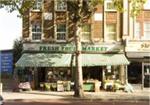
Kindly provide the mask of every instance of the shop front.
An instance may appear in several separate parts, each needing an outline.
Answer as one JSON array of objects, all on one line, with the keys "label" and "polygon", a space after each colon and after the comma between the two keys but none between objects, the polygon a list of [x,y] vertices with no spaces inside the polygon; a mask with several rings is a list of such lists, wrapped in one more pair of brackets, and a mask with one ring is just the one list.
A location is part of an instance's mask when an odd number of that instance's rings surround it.
[{"label": "shop front", "polygon": [[[55,44],[25,44],[24,47],[24,51],[21,57],[16,64],[16,66],[24,67],[30,69],[34,70],[33,78],[33,82],[34,86],[32,86],[36,89],[40,88],[39,89],[59,91],[68,91],[73,90],[75,75],[75,47],[69,44],[65,45]],[[122,83],[120,84],[125,84],[127,80],[126,67],[129,63],[124,54],[117,51],[116,50],[112,53],[110,53],[111,50],[114,46],[106,45],[82,45],[82,60],[84,89],[86,91],[97,91],[100,89],[106,89],[112,85],[113,86],[114,85],[114,81],[119,81]]]},{"label": "shop front", "polygon": [[146,41],[129,41],[126,48],[126,54],[131,63],[130,64],[128,67],[128,74],[129,82],[131,82],[133,84],[141,84],[141,89],[150,87],[150,42]]}]

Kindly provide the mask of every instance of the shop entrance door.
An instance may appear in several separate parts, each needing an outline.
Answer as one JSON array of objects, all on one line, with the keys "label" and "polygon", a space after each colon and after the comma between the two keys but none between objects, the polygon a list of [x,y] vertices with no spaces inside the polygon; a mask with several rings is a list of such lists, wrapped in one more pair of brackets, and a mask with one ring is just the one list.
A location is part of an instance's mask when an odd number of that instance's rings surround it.
[{"label": "shop entrance door", "polygon": [[142,84],[143,86],[141,87],[146,88],[150,88],[150,63],[143,63],[142,68],[142,75],[143,73],[142,77],[143,76],[142,80]]}]

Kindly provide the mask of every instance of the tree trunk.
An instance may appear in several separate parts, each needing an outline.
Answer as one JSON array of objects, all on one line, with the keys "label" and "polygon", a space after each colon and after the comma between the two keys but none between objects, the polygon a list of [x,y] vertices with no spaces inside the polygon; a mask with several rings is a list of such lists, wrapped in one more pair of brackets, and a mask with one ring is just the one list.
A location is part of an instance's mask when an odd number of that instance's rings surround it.
[{"label": "tree trunk", "polygon": [[82,67],[82,61],[81,48],[81,44],[80,35],[81,29],[79,25],[77,23],[77,28],[75,37],[76,51],[76,63],[75,61],[76,65],[76,71],[74,72],[76,72],[75,76],[76,74],[75,83],[75,91],[74,96],[77,97],[81,97],[79,98],[84,97],[83,86],[83,82]]},{"label": "tree trunk", "polygon": [[119,75],[120,79],[120,80],[122,84],[125,84],[125,74],[124,65],[120,65],[120,74],[119,72],[120,76]]}]

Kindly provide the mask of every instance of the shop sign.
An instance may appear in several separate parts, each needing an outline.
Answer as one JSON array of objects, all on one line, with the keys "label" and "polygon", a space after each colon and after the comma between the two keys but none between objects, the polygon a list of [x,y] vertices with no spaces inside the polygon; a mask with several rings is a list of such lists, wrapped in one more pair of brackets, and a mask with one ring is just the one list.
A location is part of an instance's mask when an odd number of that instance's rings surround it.
[{"label": "shop sign", "polygon": [[146,41],[142,42],[138,41],[140,42],[135,41],[137,42],[131,41],[127,43],[126,51],[135,51],[146,52],[150,52],[150,42]]},{"label": "shop sign", "polygon": [[[74,52],[76,48],[74,44],[24,44],[24,51],[34,51],[49,52]],[[115,49],[115,45],[91,45],[83,44],[82,47],[82,51],[85,52],[103,52],[112,51],[113,49],[114,47]]]},{"label": "shop sign", "polygon": [[1,72],[5,72],[12,73],[13,67],[13,54],[8,52],[9,53],[0,53],[0,68]]}]

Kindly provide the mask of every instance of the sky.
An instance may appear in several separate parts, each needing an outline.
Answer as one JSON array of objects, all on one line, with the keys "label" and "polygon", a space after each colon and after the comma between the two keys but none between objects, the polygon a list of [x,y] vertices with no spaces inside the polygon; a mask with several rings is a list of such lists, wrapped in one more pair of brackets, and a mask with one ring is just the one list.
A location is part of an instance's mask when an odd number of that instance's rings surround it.
[{"label": "sky", "polygon": [[8,13],[5,9],[0,9],[0,50],[3,50],[12,49],[13,43],[15,39],[19,39],[21,37],[22,33],[22,22],[21,18],[17,17],[17,12]]}]

